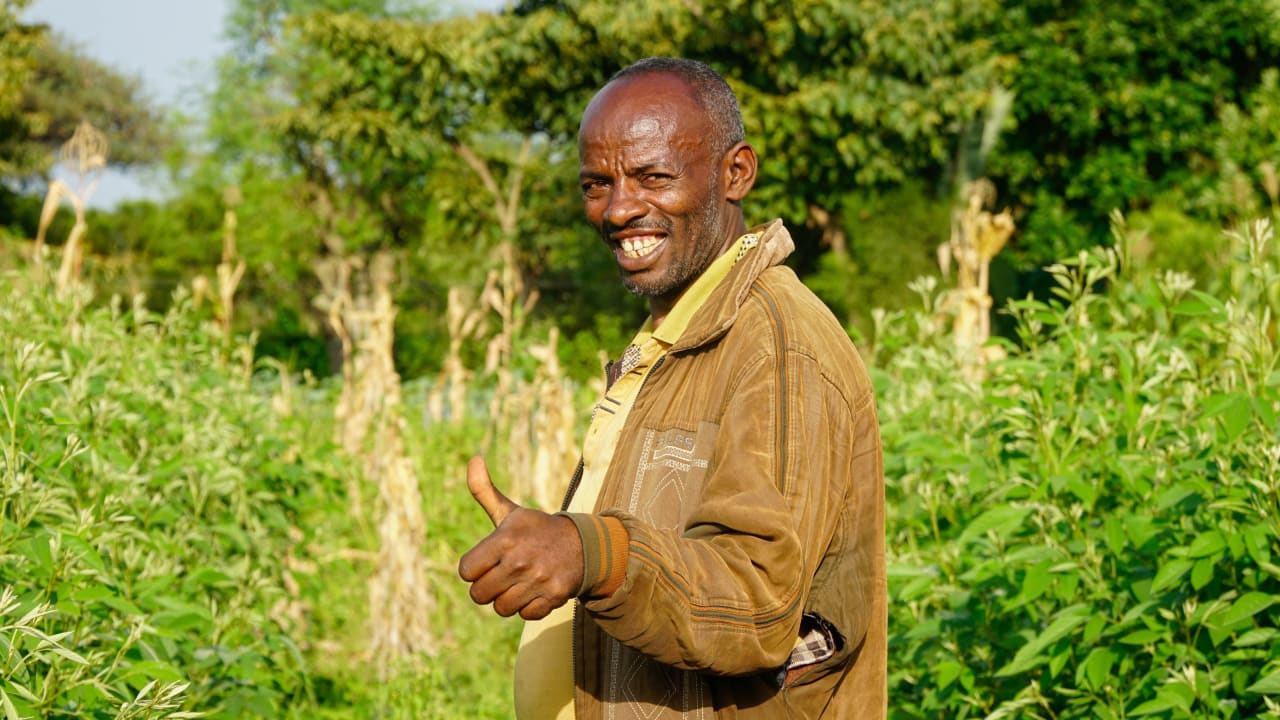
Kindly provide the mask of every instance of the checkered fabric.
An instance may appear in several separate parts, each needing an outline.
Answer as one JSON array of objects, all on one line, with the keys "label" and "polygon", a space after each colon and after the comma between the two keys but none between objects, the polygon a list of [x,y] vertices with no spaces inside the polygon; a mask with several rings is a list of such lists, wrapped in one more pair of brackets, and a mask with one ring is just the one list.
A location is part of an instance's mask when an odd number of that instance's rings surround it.
[{"label": "checkered fabric", "polygon": [[802,619],[799,637],[785,664],[778,672],[776,680],[779,687],[785,687],[792,680],[801,674],[803,669],[831,658],[841,645],[841,639],[835,628],[818,615],[805,614]]}]

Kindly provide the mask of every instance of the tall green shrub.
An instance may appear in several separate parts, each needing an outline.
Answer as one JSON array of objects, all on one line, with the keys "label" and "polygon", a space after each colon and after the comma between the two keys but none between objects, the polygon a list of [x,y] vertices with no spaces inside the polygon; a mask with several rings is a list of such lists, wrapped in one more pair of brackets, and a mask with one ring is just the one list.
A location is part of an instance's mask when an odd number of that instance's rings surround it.
[{"label": "tall green shrub", "polygon": [[181,295],[167,314],[155,316],[140,303],[85,308],[86,296],[58,299],[33,272],[7,271],[0,280],[0,436],[0,703],[8,717],[178,717],[194,709],[215,717],[273,717],[311,694],[300,653],[291,637],[296,616],[286,612],[293,597],[285,581],[287,557],[304,555],[309,526],[302,517],[331,501],[323,460],[301,445],[299,428],[272,411],[267,396],[250,388],[251,347],[225,341]]},{"label": "tall green shrub", "polygon": [[965,381],[930,312],[879,317],[877,379],[889,482],[891,591],[890,698],[893,717],[1196,718],[1280,717],[1280,375],[1274,339],[1280,266],[1269,226],[1260,222],[1230,236],[1235,262],[1213,293],[1195,289],[1189,276],[1171,271],[1131,280],[1126,274],[1127,232],[1118,224],[1119,247],[1086,252],[1051,267],[1055,298],[1010,303],[1025,349],[988,368],[982,381]]}]

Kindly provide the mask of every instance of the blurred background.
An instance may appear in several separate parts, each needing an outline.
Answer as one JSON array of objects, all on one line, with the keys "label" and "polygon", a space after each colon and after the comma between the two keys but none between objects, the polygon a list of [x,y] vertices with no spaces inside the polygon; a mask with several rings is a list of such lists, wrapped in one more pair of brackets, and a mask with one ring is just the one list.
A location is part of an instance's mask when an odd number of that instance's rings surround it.
[{"label": "blurred background", "polygon": [[466,457],[483,451],[510,493],[545,509],[557,507],[606,358],[624,348],[647,309],[620,287],[614,262],[583,220],[577,186],[576,123],[593,92],[621,67],[648,55],[680,55],[708,61],[735,89],[762,168],[744,208],[749,225],[783,217],[798,244],[788,263],[831,308],[870,364],[880,403],[889,485],[892,717],[1280,717],[1279,373],[1274,349],[1280,278],[1271,228],[1280,194],[1280,7],[1272,0],[1069,2],[1057,0],[710,0],[458,2],[399,0],[0,0],[0,518],[0,707],[11,717],[508,717],[511,658],[519,627],[469,603],[453,565],[487,527],[461,486]]}]

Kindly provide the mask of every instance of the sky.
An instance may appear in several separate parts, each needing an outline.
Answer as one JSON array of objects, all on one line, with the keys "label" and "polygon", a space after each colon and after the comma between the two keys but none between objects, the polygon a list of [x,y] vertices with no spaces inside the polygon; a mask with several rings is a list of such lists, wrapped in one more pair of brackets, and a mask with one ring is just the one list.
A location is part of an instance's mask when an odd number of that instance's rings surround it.
[{"label": "sky", "polygon": [[[215,59],[228,48],[222,37],[222,22],[232,0],[34,0],[23,15],[24,22],[49,24],[51,29],[79,45],[87,55],[117,70],[141,79],[145,95],[161,106],[177,109],[188,115],[198,115],[202,93],[213,83]],[[105,176],[91,200],[92,207],[108,208],[125,199],[159,196],[160,181],[141,173],[124,174],[112,171]],[[505,6],[505,0],[454,0],[451,4],[464,10],[495,9]]]}]

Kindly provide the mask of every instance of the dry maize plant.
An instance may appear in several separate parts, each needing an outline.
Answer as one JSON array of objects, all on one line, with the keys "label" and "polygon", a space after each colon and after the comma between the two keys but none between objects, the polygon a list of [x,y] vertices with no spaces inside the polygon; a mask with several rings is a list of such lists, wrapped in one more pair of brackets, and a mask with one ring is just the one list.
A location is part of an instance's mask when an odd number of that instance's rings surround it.
[{"label": "dry maize plant", "polygon": [[[433,650],[434,645],[428,621],[434,601],[427,582],[425,560],[422,551],[426,530],[417,476],[403,446],[403,423],[400,380],[393,359],[395,309],[391,292],[394,276],[394,258],[388,253],[378,253],[367,264],[342,256],[329,258],[316,268],[327,293],[317,300],[328,309],[330,323],[343,348],[343,389],[335,410],[336,440],[351,456],[363,459],[365,477],[378,487],[379,543],[376,566],[369,584],[371,651],[383,673],[394,667],[394,661]],[[358,488],[351,498],[359,513]]]},{"label": "dry maize plant", "polygon": [[[446,418],[446,395],[447,399],[447,416],[454,425],[462,423],[466,415],[466,399],[469,382],[473,374],[463,363],[461,353],[465,342],[479,339],[484,332],[485,309],[474,298],[469,298],[461,287],[453,287],[448,291],[446,321],[450,339],[447,353],[440,373],[429,395],[428,402],[429,415],[436,423]],[[497,277],[496,273],[491,273],[479,297],[484,297],[490,292]]]},{"label": "dry maize plant", "polygon": [[70,201],[75,213],[75,223],[63,248],[63,255],[57,281],[57,288],[61,294],[78,281],[83,257],[82,238],[87,229],[85,214],[87,204],[105,169],[109,146],[106,136],[87,122],[81,121],[70,139],[62,145],[59,154],[60,163],[75,175],[75,189],[60,180],[51,181],[42,209],[34,249],[35,262],[40,263],[47,229],[63,199]]},{"label": "dry maize plant", "polygon": [[[335,407],[334,441],[352,457],[360,456],[370,419],[365,408],[357,402],[355,364],[353,360],[355,339],[362,337],[366,331],[362,316],[355,312],[351,284],[353,275],[362,265],[361,259],[338,254],[321,257],[312,266],[321,284],[321,293],[312,301],[315,307],[325,313],[326,322],[340,344],[342,383],[340,395]],[[347,488],[354,516],[362,517],[361,496],[358,484]]]},{"label": "dry maize plant", "polygon": [[237,216],[234,208],[241,203],[242,197],[239,188],[235,186],[229,186],[224,189],[223,197],[225,206],[223,228],[223,244],[221,260],[216,269],[220,304],[215,311],[224,339],[230,340],[234,310],[234,297],[239,284],[246,270],[246,262],[238,257],[236,243]]},{"label": "dry maize plant", "polygon": [[489,342],[486,353],[486,373],[496,375],[497,384],[489,406],[489,426],[482,445],[488,448],[499,428],[509,426],[511,420],[513,383],[512,363],[515,341],[522,330],[526,319],[539,299],[538,289],[527,290],[520,270],[516,261],[514,244],[505,241],[499,248],[502,260],[502,271],[491,271],[480,301],[497,313],[501,321],[501,329]]},{"label": "dry maize plant", "polygon": [[558,360],[559,328],[552,326],[546,344],[528,346],[528,353],[540,363],[532,381],[518,384],[513,396],[513,416],[510,424],[508,465],[512,473],[512,493],[522,498],[531,498],[540,507],[547,510],[556,510],[577,461],[577,442],[575,435],[574,397],[571,387],[561,370]]},{"label": "dry maize plant", "polygon": [[989,283],[989,270],[991,261],[1007,243],[1015,228],[1011,214],[1006,210],[994,215],[983,208],[993,205],[996,197],[994,185],[986,179],[980,179],[967,185],[964,195],[967,201],[964,207],[954,213],[950,240],[938,247],[938,262],[944,277],[949,277],[951,262],[955,262],[957,269],[956,285],[943,304],[954,313],[954,335],[958,349],[970,368],[976,368],[1000,355],[1000,348],[984,346],[990,336],[990,309],[992,305]]}]

